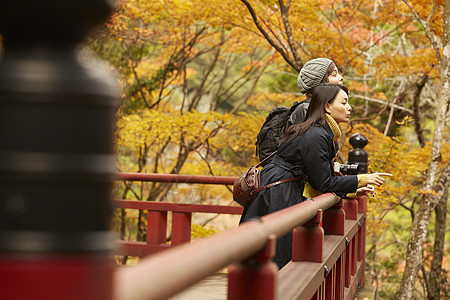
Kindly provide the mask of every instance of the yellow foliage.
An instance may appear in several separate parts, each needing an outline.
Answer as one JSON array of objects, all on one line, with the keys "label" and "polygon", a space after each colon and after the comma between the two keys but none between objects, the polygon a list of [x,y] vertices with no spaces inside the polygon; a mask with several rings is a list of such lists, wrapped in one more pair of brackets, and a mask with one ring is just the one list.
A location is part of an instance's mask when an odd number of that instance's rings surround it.
[{"label": "yellow foliage", "polygon": [[210,236],[217,233],[217,232],[215,229],[202,226],[198,224],[192,224],[191,229],[191,237],[192,239],[203,238]]},{"label": "yellow foliage", "polygon": [[[368,214],[372,217],[368,219],[368,227],[369,233],[374,233],[379,234],[390,225],[388,221],[381,219],[384,213],[395,205],[401,203],[408,201],[418,195],[428,193],[435,193],[432,191],[425,191],[422,187],[430,159],[431,149],[431,142],[424,147],[415,147],[401,138],[394,138],[385,136],[375,128],[367,124],[356,124],[349,135],[353,134],[358,132],[368,137],[369,143],[364,149],[368,152],[369,164],[369,173],[378,172],[387,172],[393,174],[392,178],[388,178],[381,188],[376,188],[376,197],[370,197],[368,205]],[[441,168],[447,163],[450,157],[450,144],[443,143],[441,151],[442,155]],[[343,153],[347,153],[352,148],[347,142],[342,149]]]},{"label": "yellow foliage", "polygon": [[[259,130],[263,122],[263,118],[256,114],[251,114],[241,113],[236,116],[229,114],[220,114],[212,111],[204,113],[194,112],[188,113],[184,115],[179,115],[179,112],[169,113],[153,110],[144,110],[138,114],[124,115],[117,123],[118,134],[117,137],[117,144],[130,150],[138,153],[143,147],[151,147],[156,154],[167,143],[175,145],[194,143],[208,143],[211,147],[217,151],[230,147],[234,151],[244,151],[254,147],[254,138]],[[208,174],[207,169],[203,169],[202,174]],[[235,176],[239,171],[227,174]],[[217,169],[230,170],[233,170],[229,168],[219,168]]]}]

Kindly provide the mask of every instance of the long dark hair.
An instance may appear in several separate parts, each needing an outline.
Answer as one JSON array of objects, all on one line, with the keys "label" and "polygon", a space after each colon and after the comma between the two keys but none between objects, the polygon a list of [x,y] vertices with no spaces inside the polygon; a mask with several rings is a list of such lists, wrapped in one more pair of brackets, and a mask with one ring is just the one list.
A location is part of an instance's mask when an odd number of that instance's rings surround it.
[{"label": "long dark hair", "polygon": [[348,89],[344,86],[337,84],[323,83],[318,86],[314,89],[312,94],[310,103],[303,123],[295,124],[289,127],[285,134],[280,138],[280,143],[290,141],[294,139],[299,135],[303,134],[306,130],[313,126],[317,126],[316,124],[324,125],[326,121],[325,112],[325,105],[328,103],[332,103],[335,99],[340,90],[345,91],[348,95]]}]

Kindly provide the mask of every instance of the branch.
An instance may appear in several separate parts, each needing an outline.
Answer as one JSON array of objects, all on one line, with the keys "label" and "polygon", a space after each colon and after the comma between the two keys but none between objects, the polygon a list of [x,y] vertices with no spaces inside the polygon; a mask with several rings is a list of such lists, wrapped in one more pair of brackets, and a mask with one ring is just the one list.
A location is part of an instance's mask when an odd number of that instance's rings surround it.
[{"label": "branch", "polygon": [[[288,50],[281,39],[280,38],[278,34],[276,34],[265,20],[261,20],[262,23],[266,26],[269,31],[279,44],[279,45],[283,50],[286,53],[288,53]],[[281,36],[283,37],[282,34]]]},{"label": "branch", "polygon": [[201,29],[196,32],[189,42],[185,45],[177,52],[174,50],[164,70],[162,82],[161,81],[158,97],[156,102],[152,104],[151,109],[153,108],[161,102],[164,90],[173,80],[169,82],[166,81],[169,70],[171,66],[176,64],[177,60],[185,64],[188,59],[188,55],[202,34],[206,29],[204,25]]},{"label": "branch", "polygon": [[414,219],[415,213],[413,208],[410,208],[405,205],[402,203],[398,203],[398,205],[409,211],[411,215],[411,218]]},{"label": "branch", "polygon": [[262,68],[255,78],[251,88],[248,91],[245,97],[243,97],[241,101],[236,105],[233,108],[230,112],[232,114],[234,114],[249,98],[253,93],[254,89],[255,89],[258,82],[262,75],[265,71],[268,66],[267,64],[264,68]]},{"label": "branch", "polygon": [[[348,60],[348,63],[352,62],[354,60],[358,57],[364,54],[370,49],[376,45],[380,42],[385,38],[393,33],[398,29],[404,25],[408,23],[406,22],[404,22],[398,25],[394,28],[388,31],[380,37],[375,41],[371,43],[368,44],[370,45],[360,50],[360,52]],[[366,44],[368,43],[367,41]]]},{"label": "branch", "polygon": [[408,112],[409,113],[413,114],[413,111],[410,109],[393,103],[388,101],[374,98],[364,96],[351,93],[350,94],[349,96],[353,98],[357,98],[373,102],[383,104],[387,107],[392,107],[392,108]]},{"label": "branch", "polygon": [[204,75],[200,84],[196,91],[195,95],[192,97],[192,101],[189,106],[188,109],[190,112],[197,107],[198,104],[201,99],[203,94],[203,90],[205,86],[206,82],[208,78],[211,74],[215,67],[219,59],[219,56],[221,51],[220,47],[217,49],[213,59],[212,62]]},{"label": "branch", "polygon": [[282,48],[273,41],[273,40],[262,27],[255,12],[252,7],[247,0],[241,0],[247,8],[249,11],[255,24],[259,30],[270,44],[273,47],[280,53],[286,62],[298,72],[300,71],[300,68],[296,64]]},{"label": "branch", "polygon": [[[206,157],[204,157],[198,149],[195,149],[195,151],[198,155],[206,164],[209,170],[209,172],[211,176],[215,176],[215,175],[211,167],[211,166]],[[225,186],[232,194],[232,189],[227,185]],[[203,226],[206,225],[207,221]]]},{"label": "branch", "polygon": [[423,147],[425,146],[425,138],[423,134],[423,129],[421,125],[421,118],[419,105],[420,99],[420,95],[428,79],[428,75],[424,75],[419,81],[416,85],[416,90],[413,97],[414,123],[414,128],[420,145]]},{"label": "branch", "polygon": [[147,99],[143,89],[143,86],[136,71],[136,65],[133,63],[131,66],[132,72],[136,81],[137,85],[137,86],[139,93],[144,101],[145,104],[147,108],[150,108],[150,106]]},{"label": "branch", "polygon": [[281,15],[285,28],[287,38],[289,46],[294,57],[295,62],[297,66],[296,70],[299,71],[303,66],[303,64],[301,59],[298,53],[295,41],[292,34],[292,30],[290,25],[289,18],[290,0],[288,0],[288,2],[286,6],[284,5],[283,0],[279,0],[280,10]]},{"label": "branch", "polygon": [[334,10],[334,4],[333,7],[333,11],[340,26],[340,28],[333,23],[329,18],[327,18],[330,22],[330,24],[334,26],[338,32],[340,37],[340,39],[344,53],[344,59],[345,63],[344,68],[344,73],[347,68],[348,62],[348,53],[345,45],[343,33],[345,29],[345,28],[353,18],[356,12],[360,7],[362,3],[362,1],[360,1],[356,8],[353,11],[351,16],[347,17],[347,21],[343,24],[342,25],[341,19],[335,8]]},{"label": "branch", "polygon": [[431,11],[430,14],[425,22],[422,20],[410,3],[406,0],[402,0],[410,9],[414,16],[417,21],[418,21],[425,31],[427,37],[431,43],[436,53],[437,59],[438,59],[438,63],[441,64],[441,60],[442,62],[440,51],[433,34],[431,31],[430,26],[430,21],[434,14],[436,7],[436,0],[433,0],[433,6]]},{"label": "branch", "polygon": [[[378,247],[377,251],[378,250],[382,250],[389,247],[390,246],[394,244],[398,244],[399,242],[397,238],[395,241],[390,242],[386,244],[382,247]],[[366,256],[370,255],[372,251],[376,250],[375,249],[378,245],[379,244],[374,244],[367,250],[366,251]]]}]

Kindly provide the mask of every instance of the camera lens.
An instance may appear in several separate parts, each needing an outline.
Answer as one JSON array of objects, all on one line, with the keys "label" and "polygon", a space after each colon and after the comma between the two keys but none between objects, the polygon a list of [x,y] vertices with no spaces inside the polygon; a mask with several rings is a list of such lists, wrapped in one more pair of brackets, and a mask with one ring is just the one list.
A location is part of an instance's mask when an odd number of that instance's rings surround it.
[{"label": "camera lens", "polygon": [[340,172],[345,175],[354,175],[358,174],[358,169],[359,165],[355,164],[347,165],[349,164],[341,164],[340,167]]}]

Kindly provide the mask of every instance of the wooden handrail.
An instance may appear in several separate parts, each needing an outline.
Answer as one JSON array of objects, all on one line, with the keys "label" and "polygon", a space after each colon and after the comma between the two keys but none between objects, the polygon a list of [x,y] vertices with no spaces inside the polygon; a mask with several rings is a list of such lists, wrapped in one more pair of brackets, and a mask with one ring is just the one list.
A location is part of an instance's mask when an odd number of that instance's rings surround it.
[{"label": "wooden handrail", "polygon": [[242,261],[263,249],[269,238],[274,235],[280,237],[314,217],[319,209],[326,210],[339,202],[339,198],[335,194],[327,193],[285,209],[264,217],[259,221],[250,221],[243,224],[234,230],[220,234],[193,244],[184,244],[156,254],[144,259],[136,266],[121,269],[116,272],[116,300],[129,299],[164,299],[172,296],[209,275],[235,262]]},{"label": "wooden handrail", "polygon": [[291,209],[291,207],[278,211],[262,217],[261,219],[268,228],[268,231],[273,234],[278,238],[286,234],[291,231],[296,227],[305,223],[316,215],[318,210],[321,209],[324,211],[338,203],[340,198],[333,193],[327,193],[318,196],[312,199],[308,199],[292,207],[302,207],[297,209]]}]

